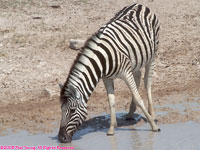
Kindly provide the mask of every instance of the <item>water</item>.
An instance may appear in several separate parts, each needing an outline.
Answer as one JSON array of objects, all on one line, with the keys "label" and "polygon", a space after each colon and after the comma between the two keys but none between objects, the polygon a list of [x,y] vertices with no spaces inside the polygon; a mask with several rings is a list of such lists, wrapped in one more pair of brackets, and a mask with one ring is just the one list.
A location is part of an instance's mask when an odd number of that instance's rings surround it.
[{"label": "water", "polygon": [[[124,120],[124,116],[126,113],[125,111],[117,114],[117,118],[118,128],[116,128],[114,136],[107,136],[106,133],[109,127],[110,121],[110,117],[105,113],[98,116],[94,116],[83,124],[80,130],[73,136],[72,143],[66,144],[61,144],[58,140],[57,135],[59,129],[55,129],[54,132],[46,134],[42,133],[33,135],[25,131],[21,131],[13,134],[11,129],[7,130],[7,136],[0,136],[0,146],[15,146],[14,148],[21,149],[47,149],[47,150],[55,148],[56,149],[62,149],[59,146],[66,148],[73,148],[76,150],[119,150],[123,149],[128,150],[166,150],[170,149],[177,150],[200,150],[200,123],[192,122],[192,121],[184,123],[170,124],[164,124],[159,125],[161,132],[151,132],[149,123],[145,123],[142,125],[134,125],[141,120],[146,120],[141,115],[135,114],[134,118],[138,118],[133,121],[128,121]],[[169,107],[175,110],[177,110],[184,115],[184,109],[189,108],[196,111],[200,111],[200,104],[196,102],[187,102],[180,104],[170,104],[163,106],[155,106],[158,108],[165,107]],[[156,115],[167,115],[168,111],[161,111],[156,113]]]},{"label": "water", "polygon": [[[108,115],[97,116],[87,122],[73,137],[72,143],[68,144],[60,144],[57,138],[58,129],[51,133],[45,134],[41,133],[41,134],[32,135],[25,131],[21,131],[16,133],[8,133],[8,135],[0,137],[0,145],[8,146],[24,146],[21,148],[25,149],[25,145],[26,146],[44,149],[50,148],[53,146],[57,146],[72,147],[76,150],[119,150],[123,149],[130,150],[166,150],[170,149],[183,150],[200,150],[200,141],[199,143],[200,135],[200,123],[191,122],[174,124],[170,124],[160,125],[161,131],[157,133],[150,131],[150,127],[148,123],[146,123],[142,126],[138,126],[134,128],[133,121],[131,123],[123,120],[122,116],[126,113],[117,113],[117,119],[119,123],[114,136],[107,136],[106,134],[108,127],[109,123],[109,119]],[[95,124],[100,121],[102,123]],[[43,147],[37,147],[41,145]],[[142,119],[142,117],[139,118]]]},{"label": "water", "polygon": [[200,134],[200,124],[198,124],[193,122],[189,122],[187,123],[182,123],[170,125],[162,125],[160,126],[162,131],[158,133],[156,133],[149,131],[149,126],[150,125],[146,124],[143,126],[136,128],[138,129],[132,130],[127,128],[123,128],[117,129],[115,136],[106,136],[105,134],[106,130],[103,132],[101,131],[88,134],[85,135],[81,138],[85,140],[75,141],[77,140],[73,141],[73,145],[79,150],[93,149],[100,150],[104,149],[105,150],[117,150],[121,149],[132,150],[167,150],[171,149],[182,150],[196,150],[200,148],[200,142],[199,144]]}]

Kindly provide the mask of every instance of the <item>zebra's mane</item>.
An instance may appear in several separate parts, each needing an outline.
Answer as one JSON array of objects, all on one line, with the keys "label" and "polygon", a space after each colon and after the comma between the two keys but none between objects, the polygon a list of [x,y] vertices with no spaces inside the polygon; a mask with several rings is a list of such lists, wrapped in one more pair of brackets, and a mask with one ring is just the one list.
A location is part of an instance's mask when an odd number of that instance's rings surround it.
[{"label": "zebra's mane", "polygon": [[66,94],[65,93],[67,89],[67,87],[66,89],[70,76],[70,75],[72,72],[74,68],[74,67],[79,60],[79,59],[82,54],[84,50],[89,44],[93,38],[97,36],[101,31],[99,30],[96,32],[86,40],[83,46],[79,52],[74,60],[74,61],[69,70],[69,73],[65,83],[61,90],[60,97],[60,102],[62,103],[66,102],[67,98]]},{"label": "zebra's mane", "polygon": [[[92,40],[96,37],[97,37],[103,32],[107,25],[107,24],[103,26],[91,36],[87,39],[82,47],[76,57],[70,69],[69,73],[71,73],[71,72],[73,69],[76,63],[78,62],[79,58],[82,54],[85,48],[88,47],[88,46]],[[67,80],[68,80],[69,76],[68,76]]]}]

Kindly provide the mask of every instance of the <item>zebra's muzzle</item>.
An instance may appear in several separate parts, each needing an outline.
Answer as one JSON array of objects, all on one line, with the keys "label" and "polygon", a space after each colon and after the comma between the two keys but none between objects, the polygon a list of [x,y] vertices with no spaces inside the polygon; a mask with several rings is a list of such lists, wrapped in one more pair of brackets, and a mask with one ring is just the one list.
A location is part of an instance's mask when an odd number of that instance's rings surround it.
[{"label": "zebra's muzzle", "polygon": [[71,142],[72,138],[71,140],[71,137],[67,134],[66,129],[65,127],[61,127],[59,131],[58,138],[61,143],[67,143]]}]

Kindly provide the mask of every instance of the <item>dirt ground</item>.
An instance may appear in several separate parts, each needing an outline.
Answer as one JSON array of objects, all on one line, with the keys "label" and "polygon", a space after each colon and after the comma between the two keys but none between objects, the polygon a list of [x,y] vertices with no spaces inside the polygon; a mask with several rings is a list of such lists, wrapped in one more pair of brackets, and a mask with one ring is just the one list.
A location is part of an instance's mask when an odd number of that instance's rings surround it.
[{"label": "dirt ground", "polygon": [[[0,3],[0,133],[9,128],[20,129],[24,129],[34,133],[43,131],[48,132],[56,127],[59,128],[60,115],[59,90],[58,83],[64,83],[66,79],[71,65],[78,52],[69,48],[69,39],[81,39],[85,40],[99,28],[113,17],[116,12],[124,7],[133,3],[133,0],[100,0],[102,1],[94,0],[48,0],[44,1],[38,0],[17,0],[13,1],[7,0],[1,0]],[[173,123],[191,120],[196,121],[200,121],[199,107],[200,103],[200,0],[155,0],[151,1],[147,0],[136,0],[135,2],[143,4],[156,13],[159,18],[161,26],[159,52],[156,61],[156,67],[153,82],[153,94],[154,104],[161,107],[156,107],[155,111],[167,111],[167,114],[163,116],[159,115],[157,117],[160,123]],[[89,117],[93,114],[105,112],[109,112],[105,89],[101,80],[91,97],[88,103]],[[130,103],[130,93],[124,83],[119,80],[115,80],[117,111],[124,110],[128,110]],[[169,107],[165,107],[166,104],[184,104],[189,102],[195,102],[199,109],[194,109],[186,106],[184,110],[184,115],[178,110]],[[146,98],[145,91],[141,83],[140,92],[146,104]]]}]

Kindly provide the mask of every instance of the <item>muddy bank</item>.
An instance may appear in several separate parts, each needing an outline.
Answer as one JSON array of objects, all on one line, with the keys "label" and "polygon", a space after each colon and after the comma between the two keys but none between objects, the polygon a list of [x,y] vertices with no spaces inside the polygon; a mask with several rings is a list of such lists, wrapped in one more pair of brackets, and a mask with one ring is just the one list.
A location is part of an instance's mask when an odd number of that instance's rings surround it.
[{"label": "muddy bank", "polygon": [[[22,130],[28,131],[30,133],[47,133],[52,132],[55,128],[59,129],[59,123],[61,115],[60,105],[57,99],[53,99],[55,100],[48,101],[48,105],[46,101],[38,103],[34,102],[25,103],[12,105],[8,105],[7,107],[1,107],[0,122],[1,126],[0,127],[0,132],[2,136],[5,135],[5,131],[10,128],[12,128],[12,132],[16,132]],[[168,100],[175,98],[176,96],[177,100],[170,104],[155,105],[154,107],[158,121],[158,124],[171,124],[190,121],[200,122],[200,114],[199,116],[200,108],[200,97],[185,97],[181,99],[177,98],[177,94],[169,96],[167,96]],[[87,123],[85,123],[83,127],[91,126],[95,127],[99,122],[103,124],[102,128],[109,128],[109,122],[105,121],[101,122],[101,120],[95,120],[95,116],[104,112],[104,114],[109,114],[109,108],[105,109],[105,105],[98,104],[98,109],[93,107],[89,106],[89,113],[87,119]],[[117,107],[117,112],[123,109],[124,114],[129,110],[124,110],[126,107],[126,105],[121,105]],[[144,115],[139,108],[136,113],[144,117]],[[119,120],[118,125],[123,124],[124,120]],[[140,124],[145,123],[145,119],[139,123]],[[133,125],[134,123],[133,121],[128,125]],[[106,118],[102,118],[103,121]],[[91,123],[90,120],[94,120]]]}]

